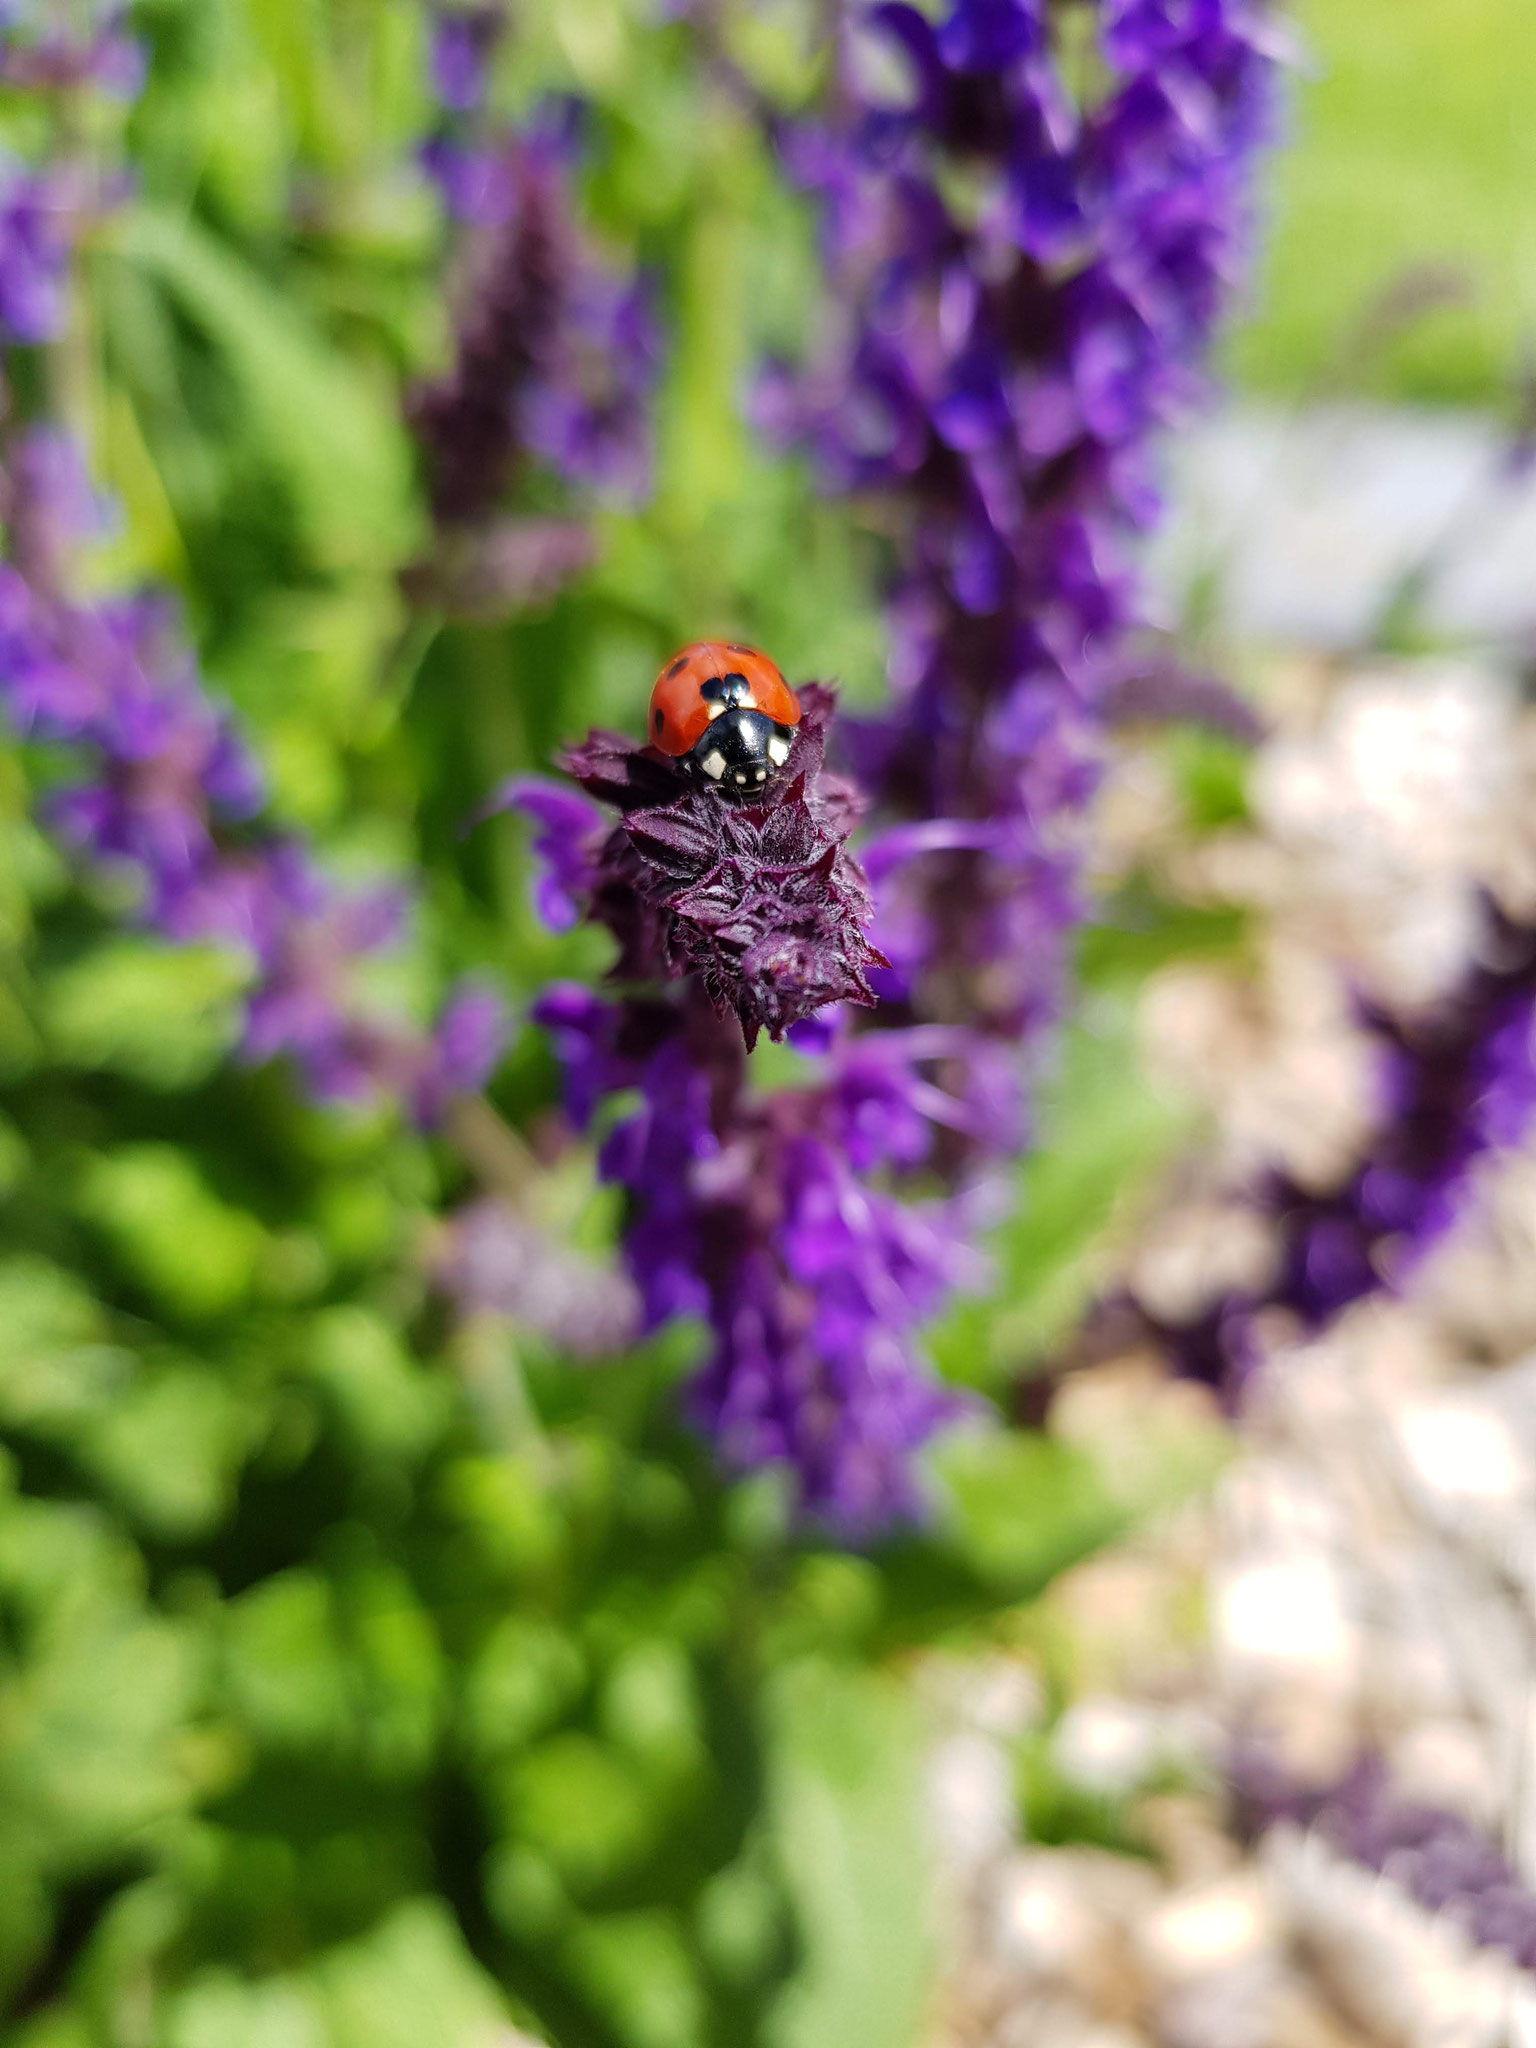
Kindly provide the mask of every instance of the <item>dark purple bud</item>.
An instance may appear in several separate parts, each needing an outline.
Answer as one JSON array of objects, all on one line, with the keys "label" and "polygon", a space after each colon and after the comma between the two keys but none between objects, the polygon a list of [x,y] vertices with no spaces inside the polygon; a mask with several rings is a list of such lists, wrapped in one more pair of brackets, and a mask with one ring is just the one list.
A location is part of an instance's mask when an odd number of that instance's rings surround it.
[{"label": "dark purple bud", "polygon": [[600,856],[589,887],[593,915],[612,929],[622,951],[617,973],[626,979],[697,976],[717,1014],[736,1013],[749,1050],[763,1029],[774,1039],[815,1010],[834,1002],[874,1003],[867,971],[887,963],[864,935],[871,913],[867,884],[845,842],[860,808],[852,788],[821,765],[833,695],[815,684],[799,691],[803,716],[783,771],[748,801],[701,783],[652,750],[601,734],[566,755],[562,765],[591,795],[620,809],[623,819]]}]

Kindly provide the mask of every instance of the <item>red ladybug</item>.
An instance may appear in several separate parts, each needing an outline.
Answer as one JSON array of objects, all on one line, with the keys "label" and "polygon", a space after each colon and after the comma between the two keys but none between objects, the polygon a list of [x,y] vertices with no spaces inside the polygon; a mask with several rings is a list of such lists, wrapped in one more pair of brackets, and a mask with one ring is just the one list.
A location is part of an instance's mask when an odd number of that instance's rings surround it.
[{"label": "red ladybug", "polygon": [[762,652],[737,643],[703,642],[684,647],[661,671],[651,693],[648,736],[656,748],[722,789],[738,794],[759,789],[789,760],[794,728],[802,718],[799,703],[777,667]]}]

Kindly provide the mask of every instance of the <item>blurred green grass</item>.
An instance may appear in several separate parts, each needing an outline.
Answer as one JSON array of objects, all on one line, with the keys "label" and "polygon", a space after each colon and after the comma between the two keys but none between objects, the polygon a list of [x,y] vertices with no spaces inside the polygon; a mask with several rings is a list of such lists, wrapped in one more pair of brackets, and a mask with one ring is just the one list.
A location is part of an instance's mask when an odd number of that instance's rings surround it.
[{"label": "blurred green grass", "polygon": [[[1308,49],[1308,71],[1294,83],[1286,145],[1273,160],[1267,198],[1270,216],[1253,315],[1236,330],[1227,360],[1240,386],[1292,399],[1330,384],[1396,401],[1484,403],[1505,398],[1536,329],[1536,6],[1521,0],[1300,0],[1294,13]],[[1463,277],[1466,297],[1408,321],[1367,352],[1350,346],[1350,337],[1385,292],[1425,265]]]}]

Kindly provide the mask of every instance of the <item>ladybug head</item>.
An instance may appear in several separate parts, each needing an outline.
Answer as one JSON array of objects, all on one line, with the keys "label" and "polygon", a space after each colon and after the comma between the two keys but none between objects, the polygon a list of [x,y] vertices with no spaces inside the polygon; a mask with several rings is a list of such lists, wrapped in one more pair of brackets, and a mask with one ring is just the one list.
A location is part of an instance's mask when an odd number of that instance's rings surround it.
[{"label": "ladybug head", "polygon": [[[709,727],[686,758],[691,770],[725,793],[741,795],[758,792],[788,760],[792,744],[792,733],[760,711],[742,706],[733,700],[712,718]],[[740,677],[721,678],[723,683],[741,682]]]}]

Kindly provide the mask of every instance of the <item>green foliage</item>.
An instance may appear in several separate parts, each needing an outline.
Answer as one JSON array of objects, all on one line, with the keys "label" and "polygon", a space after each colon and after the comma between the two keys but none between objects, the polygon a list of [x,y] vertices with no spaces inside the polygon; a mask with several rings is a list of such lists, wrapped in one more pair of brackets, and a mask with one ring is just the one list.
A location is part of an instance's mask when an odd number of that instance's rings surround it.
[{"label": "green foliage", "polygon": [[[1536,90],[1536,17],[1524,0],[1397,0],[1388,8],[1363,0],[1303,0],[1295,11],[1306,51],[1294,85],[1290,144],[1272,163],[1268,240],[1255,316],[1237,335],[1231,361],[1242,381],[1290,399],[1338,387],[1411,402],[1507,402],[1519,378],[1536,314],[1536,143],[1526,111]],[[1381,318],[1395,298],[1402,312]]]},{"label": "green foliage", "polygon": [[915,2038],[925,1988],[928,1939],[922,1871],[924,1844],[917,1795],[920,1782],[920,1732],[913,1704],[886,1679],[816,1660],[787,1668],[769,1694],[769,1710],[780,1733],[771,1798],[782,1853],[805,1918],[807,1949],[804,1968],[768,2030],[772,2048],[817,2048],[833,2040],[850,2048],[874,2048]]}]

